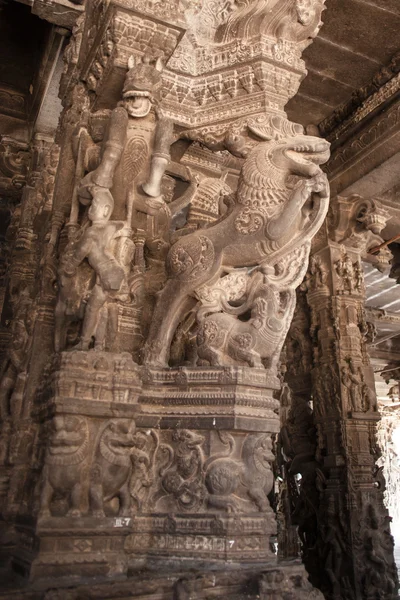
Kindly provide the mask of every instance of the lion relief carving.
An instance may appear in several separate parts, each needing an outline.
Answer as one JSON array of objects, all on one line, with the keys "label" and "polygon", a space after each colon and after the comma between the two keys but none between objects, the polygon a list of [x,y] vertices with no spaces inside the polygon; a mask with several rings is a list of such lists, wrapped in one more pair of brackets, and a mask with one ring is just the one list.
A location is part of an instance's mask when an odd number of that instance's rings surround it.
[{"label": "lion relief carving", "polygon": [[[239,459],[233,456],[235,441],[230,434],[224,434],[220,433],[220,438],[229,447],[228,456],[210,457],[205,466],[205,482],[208,492],[208,505],[213,508],[221,509],[230,512],[248,511],[247,506],[249,500],[258,511],[268,513],[272,512],[268,497],[273,487],[274,477],[271,468],[271,463],[274,459],[271,436],[267,434],[249,434],[244,441]],[[243,500],[242,495],[246,496],[247,502]]]},{"label": "lion relief carving", "polygon": [[41,517],[51,516],[52,501],[56,495],[64,499],[68,507],[67,516],[80,516],[82,509],[82,488],[83,468],[88,454],[89,440],[89,431],[86,419],[80,417],[67,415],[54,417],[50,425],[50,437],[45,457],[45,462],[42,477],[42,486],[40,498],[40,509],[39,513]]}]

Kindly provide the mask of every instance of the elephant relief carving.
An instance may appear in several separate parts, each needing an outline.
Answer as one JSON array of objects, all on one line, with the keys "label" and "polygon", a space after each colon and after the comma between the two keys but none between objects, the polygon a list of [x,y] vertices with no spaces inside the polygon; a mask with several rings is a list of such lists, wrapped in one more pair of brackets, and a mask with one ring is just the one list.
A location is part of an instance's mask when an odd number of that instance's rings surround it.
[{"label": "elephant relief carving", "polygon": [[231,435],[220,432],[220,439],[228,447],[227,454],[211,457],[205,464],[205,481],[208,492],[208,505],[213,508],[221,509],[229,512],[248,511],[248,505],[239,494],[243,489],[246,500],[250,500],[260,512],[272,512],[268,498],[274,483],[274,478],[270,463],[275,459],[272,450],[272,441],[270,435],[264,434],[249,434],[243,443],[240,459],[234,458],[233,454],[235,446],[235,441]]},{"label": "elephant relief carving", "polygon": [[42,478],[42,486],[40,500],[40,517],[46,517],[52,514],[51,506],[53,499],[57,496],[66,500],[68,507],[67,516],[80,516],[82,508],[82,483],[85,461],[88,455],[89,437],[89,432],[86,420],[80,417],[72,416],[56,416],[50,424],[50,436],[45,457],[45,463]]},{"label": "elephant relief carving", "polygon": [[[189,300],[195,295],[202,286],[216,284],[221,276],[235,269],[242,269],[262,265],[265,273],[270,268],[269,279],[275,279],[280,291],[292,290],[302,281],[307,263],[310,241],[321,225],[327,211],[329,199],[329,188],[327,180],[320,167],[329,158],[329,143],[319,138],[303,135],[299,127],[282,121],[270,127],[276,131],[273,136],[266,128],[255,125],[251,128],[252,133],[265,140],[255,145],[249,152],[241,170],[237,191],[232,206],[217,222],[182,237],[173,244],[166,258],[168,279],[158,298],[145,350],[145,363],[157,366],[168,366],[170,347],[175,331],[186,313]],[[251,336],[247,330],[240,338],[237,345],[252,348]],[[260,299],[257,311],[262,310]]]},{"label": "elephant relief carving", "polygon": [[136,432],[136,425],[134,420],[124,419],[110,421],[102,432],[96,452],[95,459],[90,472],[89,504],[93,516],[103,518],[110,502],[117,498],[119,503],[117,512],[119,516],[130,516],[134,509],[132,499],[134,498],[137,506],[140,506],[142,496],[141,492],[142,488],[150,487],[152,480],[150,474],[155,451],[149,456],[146,452],[146,441],[143,433]]}]

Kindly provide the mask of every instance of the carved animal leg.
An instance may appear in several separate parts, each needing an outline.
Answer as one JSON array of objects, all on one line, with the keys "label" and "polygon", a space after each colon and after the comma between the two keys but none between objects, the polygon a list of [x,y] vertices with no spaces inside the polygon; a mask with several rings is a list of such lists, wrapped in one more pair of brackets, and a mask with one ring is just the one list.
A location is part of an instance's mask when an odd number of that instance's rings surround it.
[{"label": "carved animal leg", "polygon": [[51,516],[50,508],[50,504],[52,499],[53,493],[53,488],[48,480],[47,472],[45,467],[43,475],[45,479],[42,489],[40,499],[40,504],[39,515],[42,517],[46,517]]},{"label": "carved animal leg", "polygon": [[67,516],[77,517],[81,516],[80,504],[81,500],[81,484],[79,483],[73,487],[71,494],[71,507],[68,512]]},{"label": "carved animal leg", "polygon": [[254,351],[250,352],[249,351],[249,356],[248,361],[251,367],[256,367],[263,368],[263,366],[260,355],[256,352],[252,352]]},{"label": "carved animal leg", "polygon": [[198,347],[198,355],[200,359],[203,359],[209,362],[211,366],[220,366],[224,365],[224,360],[223,362],[224,355],[222,352],[210,347]]},{"label": "carved animal leg", "polygon": [[269,363],[271,369],[276,369],[279,363],[280,355],[281,348],[279,348],[279,352],[275,352],[271,357]]},{"label": "carved animal leg", "polygon": [[208,501],[209,506],[214,508],[226,510],[228,512],[238,512],[239,508],[237,501],[233,497],[229,496],[225,496],[213,494],[209,494]]},{"label": "carved animal leg", "polygon": [[254,367],[263,367],[260,356],[258,353],[252,350],[241,348],[235,344],[229,347],[234,351],[230,355],[234,357],[235,359],[240,360],[244,362],[247,362],[249,366]]},{"label": "carved animal leg", "polygon": [[192,299],[187,297],[187,292],[191,291],[192,286],[179,285],[175,280],[168,280],[165,286],[159,295],[153,316],[150,331],[145,349],[145,361],[147,365],[162,367],[168,366],[169,354],[172,339],[176,329]]},{"label": "carved animal leg", "polygon": [[271,512],[272,510],[269,502],[262,489],[258,488],[249,488],[247,492],[249,497],[254,501],[261,512]]},{"label": "carved animal leg", "polygon": [[94,348],[97,351],[104,351],[105,347],[105,341],[107,329],[108,319],[108,309],[107,304],[100,309],[98,323],[96,330],[96,334]]},{"label": "carved animal leg", "polygon": [[105,517],[103,502],[103,491],[102,484],[96,482],[91,484],[89,491],[89,498],[90,506],[93,516],[98,517]]},{"label": "carved animal leg", "polygon": [[121,488],[119,493],[120,505],[119,512],[119,516],[131,516],[131,511],[132,505],[131,494],[130,496],[128,481]]}]

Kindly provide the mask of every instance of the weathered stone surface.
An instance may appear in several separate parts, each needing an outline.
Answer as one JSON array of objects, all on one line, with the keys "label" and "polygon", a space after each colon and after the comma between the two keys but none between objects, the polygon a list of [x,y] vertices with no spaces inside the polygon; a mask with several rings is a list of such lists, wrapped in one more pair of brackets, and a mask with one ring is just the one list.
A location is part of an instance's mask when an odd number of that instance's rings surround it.
[{"label": "weathered stone surface", "polygon": [[[306,74],[303,52],[320,31],[324,0],[177,1],[125,0],[82,2],[36,0],[28,3],[33,13],[54,24],[33,86],[31,112],[37,114],[43,89],[57,88],[62,66],[56,56],[69,29],[59,90],[63,108],[55,138],[42,119],[27,121],[34,132],[31,142],[2,137],[8,244],[1,256],[2,343],[10,339],[0,377],[0,502],[4,519],[5,565],[32,583],[14,597],[75,598],[273,598],[277,600],[322,598],[316,584],[329,599],[395,598],[398,586],[377,458],[376,427],[379,417],[367,344],[374,344],[378,317],[365,312],[364,261],[387,277],[392,256],[384,229],[392,214],[385,199],[353,193],[330,201],[328,174],[346,188],[354,174],[353,165],[369,152],[369,140],[349,141],[371,119],[388,119],[376,134],[380,143],[393,135],[391,113],[377,114],[378,107],[395,108],[396,59],[365,88],[361,101],[343,108],[319,130],[290,121],[284,110]],[[363,85],[370,70],[363,57],[368,40],[352,40],[360,66],[352,85]],[[325,37],[315,44],[317,50],[336,36],[343,45],[347,29],[335,32],[339,0]],[[330,145],[319,133],[328,134],[336,152],[327,167]],[[300,546],[312,583],[297,559]],[[335,104],[340,96],[325,90],[325,98]],[[376,56],[383,61],[388,50],[376,48]],[[341,8],[352,16],[354,1]],[[370,4],[361,19],[376,12]],[[323,53],[314,59],[326,68]],[[319,85],[314,72],[308,84]]]}]

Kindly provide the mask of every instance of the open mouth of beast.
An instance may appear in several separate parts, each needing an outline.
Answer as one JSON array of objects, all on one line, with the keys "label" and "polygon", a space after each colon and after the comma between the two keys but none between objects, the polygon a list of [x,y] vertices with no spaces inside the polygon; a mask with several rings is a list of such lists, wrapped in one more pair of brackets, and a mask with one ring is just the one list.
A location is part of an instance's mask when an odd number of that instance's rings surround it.
[{"label": "open mouth of beast", "polygon": [[53,440],[53,445],[48,447],[49,454],[73,454],[78,451],[83,442],[70,445],[65,443],[66,442],[62,443],[55,444]]},{"label": "open mouth of beast", "polygon": [[324,164],[328,160],[330,155],[329,144],[322,140],[321,142],[313,145],[307,144],[302,144],[294,146],[286,150],[285,154],[295,162],[306,165],[312,163],[318,165]]},{"label": "open mouth of beast", "polygon": [[146,91],[131,90],[124,93],[123,97],[127,104],[127,108],[128,112],[131,116],[140,117],[146,116],[150,111],[151,107],[150,92]]},{"label": "open mouth of beast", "polygon": [[123,95],[125,100],[132,97],[137,98],[141,97],[145,97],[149,98],[150,96],[150,92],[145,90],[140,90],[133,89],[131,90],[126,91]]}]

